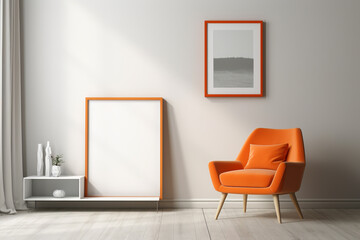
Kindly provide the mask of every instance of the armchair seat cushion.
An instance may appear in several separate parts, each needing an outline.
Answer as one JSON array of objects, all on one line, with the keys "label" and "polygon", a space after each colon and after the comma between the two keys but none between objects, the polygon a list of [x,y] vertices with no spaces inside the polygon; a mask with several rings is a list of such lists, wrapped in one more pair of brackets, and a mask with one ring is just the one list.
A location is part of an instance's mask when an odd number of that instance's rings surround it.
[{"label": "armchair seat cushion", "polygon": [[253,187],[262,188],[269,187],[274,177],[276,171],[275,170],[263,169],[245,169],[243,170],[237,170],[225,172],[221,174],[220,175],[220,181],[222,185],[230,187]]}]

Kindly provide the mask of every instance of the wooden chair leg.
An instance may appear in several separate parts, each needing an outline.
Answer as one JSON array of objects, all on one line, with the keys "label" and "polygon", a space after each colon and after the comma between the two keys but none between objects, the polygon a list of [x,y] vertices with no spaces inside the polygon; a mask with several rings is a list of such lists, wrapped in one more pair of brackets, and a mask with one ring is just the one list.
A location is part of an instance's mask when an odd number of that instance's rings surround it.
[{"label": "wooden chair leg", "polygon": [[303,220],[303,215],[299,206],[295,193],[291,193],[289,194],[290,196],[292,201],[296,208],[298,214],[301,220],[302,218]]},{"label": "wooden chair leg", "polygon": [[274,194],[273,197],[273,199],[275,207],[277,218],[278,221],[281,225],[281,220],[280,209],[279,196],[278,194]]},{"label": "wooden chair leg", "polygon": [[221,210],[223,206],[225,200],[228,194],[226,193],[222,193],[222,196],[219,203],[216,214],[215,219],[216,220],[217,220]]},{"label": "wooden chair leg", "polygon": [[244,213],[246,213],[247,205],[247,199],[248,195],[247,194],[243,194],[243,209]]}]

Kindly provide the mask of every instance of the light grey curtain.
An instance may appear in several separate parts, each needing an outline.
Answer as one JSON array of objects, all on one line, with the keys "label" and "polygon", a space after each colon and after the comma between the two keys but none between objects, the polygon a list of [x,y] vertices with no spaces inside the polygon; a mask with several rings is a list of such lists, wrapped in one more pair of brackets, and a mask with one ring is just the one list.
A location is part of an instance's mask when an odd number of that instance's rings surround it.
[{"label": "light grey curtain", "polygon": [[1,63],[1,74],[0,97],[1,101],[0,108],[0,132],[1,136],[0,143],[0,212],[15,213],[17,209],[25,209],[25,204],[22,197],[23,160],[22,153],[22,137],[21,94],[21,69],[20,46],[20,23],[19,0],[1,0],[1,52],[2,56]]}]

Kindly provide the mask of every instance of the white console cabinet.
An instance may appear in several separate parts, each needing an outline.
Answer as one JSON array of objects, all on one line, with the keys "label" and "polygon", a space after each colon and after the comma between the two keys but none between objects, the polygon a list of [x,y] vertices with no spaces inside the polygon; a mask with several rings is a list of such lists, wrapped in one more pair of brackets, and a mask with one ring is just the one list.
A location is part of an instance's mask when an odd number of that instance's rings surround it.
[{"label": "white console cabinet", "polygon": [[[34,176],[30,176],[23,179],[23,196],[25,201],[76,201],[84,198],[84,176],[64,176],[56,177]],[[66,194],[64,198],[57,198],[53,197],[54,190],[64,190]]]}]

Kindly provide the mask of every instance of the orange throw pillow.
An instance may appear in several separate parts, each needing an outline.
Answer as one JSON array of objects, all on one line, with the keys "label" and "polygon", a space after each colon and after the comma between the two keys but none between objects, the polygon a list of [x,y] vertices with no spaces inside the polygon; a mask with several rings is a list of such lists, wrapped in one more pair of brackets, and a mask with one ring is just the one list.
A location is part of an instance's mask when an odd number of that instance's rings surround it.
[{"label": "orange throw pillow", "polygon": [[285,161],[288,150],[289,147],[287,143],[285,144],[264,145],[260,145],[250,144],[250,149],[249,158],[247,163],[245,167],[245,169],[267,169],[276,170],[280,163]]}]

